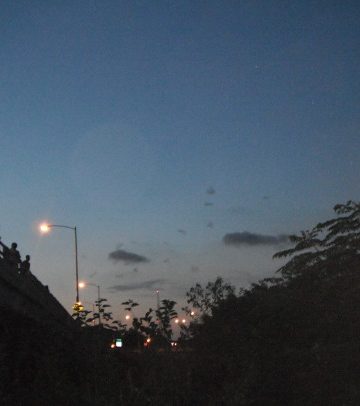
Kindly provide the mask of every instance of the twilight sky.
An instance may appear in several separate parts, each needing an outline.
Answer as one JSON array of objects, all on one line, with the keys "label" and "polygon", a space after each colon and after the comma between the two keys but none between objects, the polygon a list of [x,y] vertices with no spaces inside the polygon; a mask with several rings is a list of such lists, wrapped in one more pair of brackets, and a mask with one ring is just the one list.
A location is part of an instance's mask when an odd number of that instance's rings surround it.
[{"label": "twilight sky", "polygon": [[[220,275],[239,288],[271,274],[281,265],[271,255],[286,245],[284,235],[306,229],[333,216],[332,207],[337,203],[359,199],[360,171],[360,90],[359,77],[360,55],[360,5],[358,1],[176,1],[17,1],[3,0],[0,9],[0,160],[1,208],[0,235],[5,243],[18,242],[22,255],[31,254],[32,271],[69,311],[75,298],[74,243],[72,230],[54,228],[48,236],[40,236],[37,227],[41,221],[78,227],[80,279],[101,285],[102,295],[108,298],[116,317],[120,314],[120,302],[132,298],[147,306],[156,306],[155,290],[159,288],[161,297],[183,302],[186,291],[198,281],[204,283]],[[81,292],[82,301],[93,302],[97,290],[90,286]]]}]

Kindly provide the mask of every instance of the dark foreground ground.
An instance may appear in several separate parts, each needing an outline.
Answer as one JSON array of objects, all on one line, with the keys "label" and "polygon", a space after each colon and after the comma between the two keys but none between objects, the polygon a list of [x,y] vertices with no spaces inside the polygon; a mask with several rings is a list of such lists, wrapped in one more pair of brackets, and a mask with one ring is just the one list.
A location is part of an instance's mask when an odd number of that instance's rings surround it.
[{"label": "dark foreground ground", "polygon": [[[296,327],[290,323],[299,324],[300,315],[291,314],[286,325],[284,315],[281,323],[275,328],[276,317],[284,307],[284,303],[274,301],[273,305],[258,323],[250,326],[245,334],[245,324],[239,329],[236,317],[245,313],[237,311],[219,330],[217,320],[199,335],[191,350],[174,352],[168,351],[148,351],[141,353],[123,350],[111,350],[106,339],[102,341],[96,333],[80,330],[72,333],[51,329],[2,308],[0,324],[0,405],[7,406],[92,405],[96,406],[129,405],[201,405],[281,405],[315,405],[354,406],[360,404],[360,352],[358,323],[354,314],[349,323],[343,320],[347,312],[342,312],[336,327],[326,331],[322,326],[323,342],[319,341],[318,322],[324,313],[317,317],[315,323],[308,323],[309,316],[315,313],[308,308],[303,308],[303,321],[309,324],[308,337],[305,338],[306,326]],[[222,320],[236,308],[237,304],[229,302],[228,307],[222,314]],[[345,325],[354,327],[348,334]],[[349,305],[353,306],[353,301],[349,299]],[[269,322],[271,317],[275,317],[275,321]],[[314,335],[312,326],[316,327]]]},{"label": "dark foreground ground", "polygon": [[[151,351],[140,353],[123,349],[110,350],[106,339],[101,340],[97,334],[85,334],[80,331],[71,333],[63,331],[50,330],[42,324],[3,309],[0,324],[0,404],[4,406],[11,405],[27,406],[70,405],[177,405],[209,404],[208,400],[212,385],[201,381],[197,372],[193,354],[189,352]],[[212,380],[213,372],[208,375]]]}]

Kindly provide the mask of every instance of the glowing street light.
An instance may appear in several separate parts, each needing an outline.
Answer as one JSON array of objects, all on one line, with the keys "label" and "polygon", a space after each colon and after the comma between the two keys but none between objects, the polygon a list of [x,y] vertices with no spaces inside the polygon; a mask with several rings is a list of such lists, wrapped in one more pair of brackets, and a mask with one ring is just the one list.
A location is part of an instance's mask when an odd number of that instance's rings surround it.
[{"label": "glowing street light", "polygon": [[42,233],[46,233],[49,232],[50,229],[48,225],[46,224],[41,224],[40,226],[40,230]]},{"label": "glowing street light", "polygon": [[78,258],[77,237],[77,230],[76,226],[74,227],[63,225],[59,225],[43,223],[39,226],[41,233],[43,233],[44,234],[50,232],[50,229],[56,227],[61,228],[65,228],[69,229],[74,230],[75,246],[75,262],[76,282],[76,303],[79,303],[79,291],[78,270]]}]

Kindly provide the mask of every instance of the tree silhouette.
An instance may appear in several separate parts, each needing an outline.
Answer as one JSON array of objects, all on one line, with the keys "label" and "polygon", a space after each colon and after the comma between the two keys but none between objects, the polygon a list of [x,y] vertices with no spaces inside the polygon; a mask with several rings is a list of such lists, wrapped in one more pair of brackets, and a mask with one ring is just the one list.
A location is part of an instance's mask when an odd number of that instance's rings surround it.
[{"label": "tree silhouette", "polygon": [[360,204],[349,200],[346,204],[339,204],[334,207],[337,217],[328,221],[317,224],[311,231],[304,231],[299,235],[291,235],[289,240],[295,244],[293,248],[281,251],[275,254],[273,258],[292,257],[279,271],[285,279],[289,279],[306,274],[310,274],[317,278],[330,278],[337,277],[344,274],[353,272],[360,262]]}]

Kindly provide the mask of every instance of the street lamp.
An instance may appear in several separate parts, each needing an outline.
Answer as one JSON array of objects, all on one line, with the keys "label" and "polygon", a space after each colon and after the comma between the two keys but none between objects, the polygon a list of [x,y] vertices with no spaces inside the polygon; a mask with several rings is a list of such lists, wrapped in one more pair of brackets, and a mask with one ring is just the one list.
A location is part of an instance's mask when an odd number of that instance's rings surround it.
[{"label": "street lamp", "polygon": [[76,282],[76,303],[79,303],[79,292],[78,271],[78,257],[77,236],[77,230],[76,226],[74,227],[63,225],[58,225],[44,223],[40,225],[40,231],[45,234],[49,232],[51,228],[57,227],[58,228],[65,228],[69,229],[74,230],[75,244],[75,262]]},{"label": "street lamp", "polygon": [[78,285],[79,288],[84,288],[87,286],[92,286],[97,287],[98,297],[97,305],[98,309],[99,317],[99,325],[101,324],[100,299],[100,285],[95,284],[90,282],[79,282]]}]

